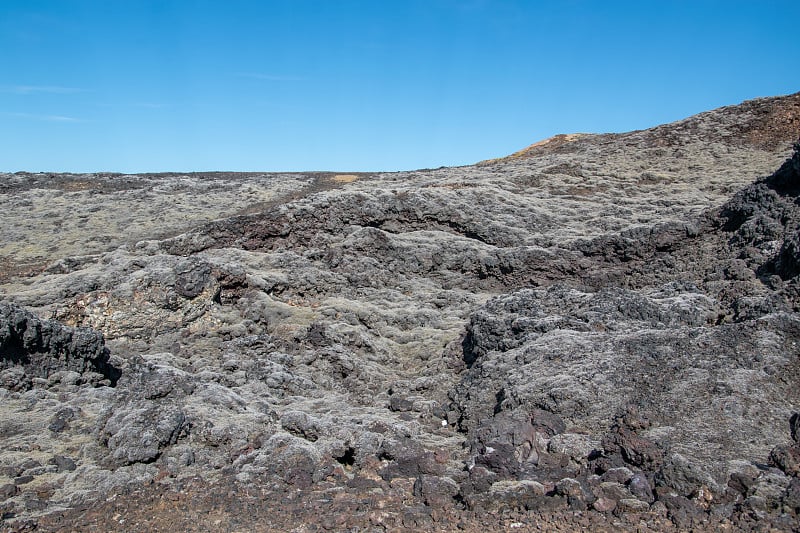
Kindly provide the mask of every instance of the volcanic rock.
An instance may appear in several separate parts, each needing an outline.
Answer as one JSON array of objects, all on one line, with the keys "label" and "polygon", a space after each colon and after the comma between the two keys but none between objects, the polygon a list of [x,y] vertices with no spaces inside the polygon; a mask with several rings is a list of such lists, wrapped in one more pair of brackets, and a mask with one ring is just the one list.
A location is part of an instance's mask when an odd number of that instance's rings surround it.
[{"label": "volcanic rock", "polygon": [[491,529],[526,527],[611,530],[688,528],[791,529],[800,511],[797,477],[800,399],[800,148],[796,148],[800,94],[745,102],[644,131],[616,134],[558,136],[505,158],[464,167],[341,176],[331,173],[273,174],[0,174],[0,202],[7,220],[0,237],[0,493],[3,528],[62,529],[249,529],[326,528]]}]

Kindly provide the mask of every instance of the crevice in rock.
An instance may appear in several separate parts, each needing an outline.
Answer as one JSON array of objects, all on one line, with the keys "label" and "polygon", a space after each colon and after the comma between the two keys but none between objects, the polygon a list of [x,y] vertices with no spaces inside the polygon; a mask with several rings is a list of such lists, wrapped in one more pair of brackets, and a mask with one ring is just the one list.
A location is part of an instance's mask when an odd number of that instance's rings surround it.
[{"label": "crevice in rock", "polygon": [[340,464],[346,467],[352,467],[355,463],[355,449],[352,447],[347,447],[344,452],[340,455],[333,458]]}]

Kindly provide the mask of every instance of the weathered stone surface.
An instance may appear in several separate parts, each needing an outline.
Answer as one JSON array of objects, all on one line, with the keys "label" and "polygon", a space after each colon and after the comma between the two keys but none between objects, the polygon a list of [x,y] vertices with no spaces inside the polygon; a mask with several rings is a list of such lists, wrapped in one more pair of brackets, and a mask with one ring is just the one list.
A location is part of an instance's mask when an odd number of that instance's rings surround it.
[{"label": "weathered stone surface", "polygon": [[123,415],[110,418],[103,428],[102,434],[107,436],[104,440],[111,453],[111,457],[120,464],[145,463],[151,462],[158,458],[163,449],[167,446],[177,442],[185,423],[185,416],[180,410],[172,409],[165,411],[159,408],[153,408],[140,411],[127,412]]},{"label": "weathered stone surface", "polygon": [[651,485],[646,476],[641,473],[636,473],[628,482],[628,489],[634,497],[648,503],[652,503],[654,499]]},{"label": "weathered stone surface", "polygon": [[59,455],[56,455],[49,460],[48,463],[57,467],[57,472],[70,471],[74,471],[77,467],[76,463],[72,458]]},{"label": "weathered stone surface", "polygon": [[611,468],[605,471],[602,476],[602,480],[605,482],[614,482],[624,484],[628,482],[633,478],[634,474],[629,468],[625,467],[614,467],[616,468]]},{"label": "weathered stone surface", "polygon": [[645,512],[649,510],[649,505],[645,502],[641,501],[637,499],[627,498],[629,499],[623,499],[618,501],[615,510],[619,513],[636,513]]},{"label": "weathered stone surface", "polygon": [[488,491],[483,491],[479,494],[467,494],[464,499],[468,508],[474,510],[514,510],[537,509],[547,504],[546,488],[540,483],[528,480],[516,481],[506,480],[493,483]]},{"label": "weathered stone surface", "polygon": [[614,510],[617,505],[617,501],[610,498],[602,497],[596,500],[592,505],[593,509],[594,509],[600,512],[609,512]]},{"label": "weathered stone surface", "polygon": [[[240,522],[227,529],[286,529],[306,520],[338,531],[366,528],[451,529],[477,523],[483,530],[550,525],[569,530],[614,530],[627,527],[713,528],[716,522],[743,529],[781,529],[798,509],[795,449],[798,445],[800,308],[798,174],[800,154],[791,155],[800,95],[726,108],[642,132],[559,137],[510,157],[473,166],[398,173],[359,174],[344,181],[331,174],[0,175],[0,204],[8,221],[0,232],[0,357],[0,473],[14,483],[2,510],[18,522],[62,509],[103,509],[138,501],[237,511]],[[37,216],[61,221],[57,236],[36,234]],[[252,513],[268,504],[286,511],[286,518]],[[86,529],[64,521],[60,529]]]},{"label": "weathered stone surface", "polygon": [[796,476],[800,476],[800,447],[794,446],[779,445],[770,452],[770,461],[788,475]]},{"label": "weathered stone surface", "polygon": [[[71,328],[50,320],[42,320],[33,314],[13,304],[0,302],[0,368],[15,371],[21,370],[27,378],[46,378],[58,372],[69,371],[84,375],[89,379],[91,374],[101,374],[100,379],[105,379],[107,385],[115,385],[120,373],[109,361],[109,356],[102,333],[86,328]],[[12,381],[7,378],[8,388],[24,389],[31,385],[26,379],[16,378]]]},{"label": "weathered stone surface", "polygon": [[435,475],[443,473],[445,466],[436,461],[436,455],[431,451],[427,450],[420,444],[410,439],[402,438],[400,439],[387,439],[382,445],[379,452],[380,456],[392,461],[381,472],[381,476],[387,480],[396,477],[415,477],[421,474]]},{"label": "weathered stone surface", "polygon": [[14,496],[18,493],[18,489],[16,485],[11,483],[7,483],[0,486],[0,499],[4,500],[10,498]]},{"label": "weathered stone surface", "polygon": [[211,266],[206,263],[187,260],[176,267],[175,290],[180,296],[190,299],[200,295],[209,282],[211,271]]},{"label": "weathered stone surface", "polygon": [[419,497],[430,507],[441,507],[453,505],[454,499],[459,492],[459,486],[450,478],[442,476],[437,476],[421,475],[416,480],[414,486],[414,494]]},{"label": "weathered stone surface", "polygon": [[688,497],[694,496],[704,486],[713,485],[713,479],[693,464],[680,454],[675,454],[667,460],[660,470],[657,479],[660,484],[663,484],[677,491],[680,495]]}]

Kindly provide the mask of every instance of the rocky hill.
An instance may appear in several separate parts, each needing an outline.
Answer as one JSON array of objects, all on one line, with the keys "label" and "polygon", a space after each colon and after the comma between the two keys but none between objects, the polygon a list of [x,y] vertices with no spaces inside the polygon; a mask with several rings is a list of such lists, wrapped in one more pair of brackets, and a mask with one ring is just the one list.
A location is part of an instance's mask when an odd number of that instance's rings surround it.
[{"label": "rocky hill", "polygon": [[800,93],[710,111],[675,123],[626,134],[562,135],[506,157],[465,167],[378,174],[0,174],[0,201],[6,222],[0,230],[0,525],[11,530],[348,530],[549,529],[553,530],[796,529],[800,512],[800,236],[800,151]]}]

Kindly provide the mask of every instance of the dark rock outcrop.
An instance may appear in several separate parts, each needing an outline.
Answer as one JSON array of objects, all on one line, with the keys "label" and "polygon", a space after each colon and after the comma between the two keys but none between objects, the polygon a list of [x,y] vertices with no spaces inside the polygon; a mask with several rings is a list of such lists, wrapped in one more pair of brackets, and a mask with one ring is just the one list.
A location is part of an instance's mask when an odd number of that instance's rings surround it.
[{"label": "dark rock outcrop", "polygon": [[23,390],[33,386],[46,384],[48,378],[59,372],[77,372],[85,382],[115,386],[121,372],[109,362],[109,355],[102,333],[86,328],[71,328],[50,320],[42,320],[33,314],[13,304],[0,303],[0,369],[4,370],[1,375],[6,388]]}]

